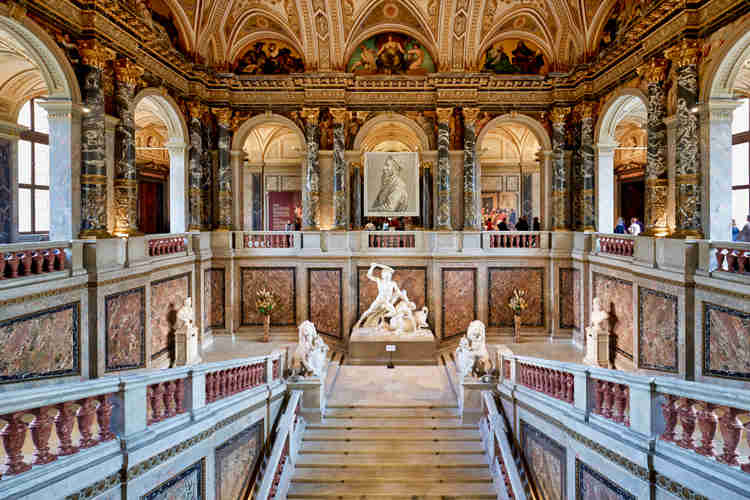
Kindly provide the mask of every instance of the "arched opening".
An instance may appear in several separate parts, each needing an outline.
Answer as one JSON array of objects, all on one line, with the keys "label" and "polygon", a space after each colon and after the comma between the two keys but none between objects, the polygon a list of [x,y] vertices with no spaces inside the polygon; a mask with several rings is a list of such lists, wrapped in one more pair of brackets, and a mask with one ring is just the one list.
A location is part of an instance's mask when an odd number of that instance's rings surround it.
[{"label": "arched opening", "polygon": [[638,89],[630,89],[617,94],[604,106],[596,131],[597,152],[596,185],[596,202],[597,228],[599,232],[610,233],[614,231],[619,218],[623,219],[626,229],[634,218],[643,224],[645,213],[645,182],[647,139],[646,125],[647,119],[646,98]]},{"label": "arched opening", "polygon": [[187,231],[187,163],[186,158],[187,148],[187,126],[175,103],[156,89],[147,89],[136,95],[134,112],[135,118],[136,165],[138,173],[138,226],[141,231],[147,234]]},{"label": "arched opening", "polygon": [[542,143],[536,132],[527,124],[513,120],[504,119],[488,123],[480,133],[477,144],[481,160],[481,211],[484,230],[515,230],[518,223],[521,222],[521,230],[533,230],[534,219],[542,216],[542,190],[543,166],[540,161],[541,157]]},{"label": "arched opening", "polygon": [[80,225],[80,173],[71,167],[74,151],[78,146],[77,138],[80,134],[76,104],[80,102],[80,95],[72,69],[64,56],[47,34],[28,19],[17,20],[0,15],[0,123],[4,131],[0,136],[0,214],[0,243],[41,239],[68,240],[77,235]]}]

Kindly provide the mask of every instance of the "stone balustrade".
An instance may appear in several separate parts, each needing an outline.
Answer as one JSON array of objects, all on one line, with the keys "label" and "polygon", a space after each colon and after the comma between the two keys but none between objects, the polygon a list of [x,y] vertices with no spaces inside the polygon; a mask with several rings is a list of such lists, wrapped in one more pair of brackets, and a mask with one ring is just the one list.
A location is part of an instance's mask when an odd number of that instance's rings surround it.
[{"label": "stone balustrade", "polygon": [[482,393],[483,417],[480,423],[483,444],[489,458],[492,473],[496,478],[496,483],[504,484],[508,499],[524,500],[528,497],[519,468],[524,466],[522,461],[516,461],[513,449],[514,444],[509,439],[504,417],[496,404],[493,392],[484,390]]},{"label": "stone balustrade", "polygon": [[382,232],[368,232],[368,248],[416,248],[416,236],[414,233],[397,231],[384,231]]},{"label": "stone balustrade", "polygon": [[711,243],[710,247],[714,254],[716,266],[713,270],[739,274],[750,274],[750,243],[740,243],[719,242]]},{"label": "stone balustrade", "polygon": [[[205,383],[206,401],[210,403],[256,387],[266,383],[266,378],[267,364],[264,359],[255,363],[211,372],[206,374]],[[272,380],[279,379],[278,375],[274,373]],[[280,360],[276,359],[273,363],[278,364]]]},{"label": "stone balustrade", "polygon": [[185,252],[187,247],[186,242],[186,235],[176,235],[167,237],[157,236],[151,236],[147,237],[146,242],[148,255],[152,257],[157,256],[169,255],[178,253]]},{"label": "stone balustrade", "polygon": [[574,390],[573,375],[564,371],[531,364],[523,362],[518,364],[519,372],[519,381],[522,385],[556,399],[572,404],[574,401]]},{"label": "stone balustrade", "polygon": [[595,247],[599,253],[625,257],[633,257],[634,255],[636,238],[635,236],[615,234],[611,235],[607,234],[596,234],[595,237],[596,238]]},{"label": "stone balustrade", "polygon": [[184,404],[185,396],[185,378],[178,378],[178,379],[150,384],[147,388],[147,425],[163,421],[185,412]]},{"label": "stone balustrade", "polygon": [[247,233],[243,233],[243,248],[281,249],[295,248],[295,239],[300,237],[300,233],[290,232],[257,232]]},{"label": "stone balustrade", "polygon": [[548,233],[534,232],[488,232],[489,248],[541,248],[543,238]]},{"label": "stone balustrade", "polygon": [[595,403],[592,409],[593,413],[602,416],[619,424],[629,426],[629,388],[627,385],[599,379],[591,379],[592,384],[595,397]]},{"label": "stone balustrade", "polygon": [[69,242],[50,242],[40,243],[4,245],[0,245],[0,280],[14,279],[36,275],[41,275],[66,270],[69,266],[66,250],[70,251],[73,245]]}]

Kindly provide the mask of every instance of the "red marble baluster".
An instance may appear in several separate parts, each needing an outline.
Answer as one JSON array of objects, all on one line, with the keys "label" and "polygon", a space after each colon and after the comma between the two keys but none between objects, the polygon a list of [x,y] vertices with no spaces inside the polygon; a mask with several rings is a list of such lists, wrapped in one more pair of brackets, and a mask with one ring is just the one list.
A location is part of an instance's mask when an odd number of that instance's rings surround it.
[{"label": "red marble baluster", "polygon": [[737,258],[738,260],[738,271],[736,272],[743,273],[744,273],[747,259],[744,252],[740,251]]},{"label": "red marble baluster", "polygon": [[702,402],[698,402],[695,406],[698,427],[701,432],[701,445],[695,448],[696,453],[706,456],[714,456],[713,443],[717,427],[717,422],[713,411],[718,405]]},{"label": "red marble baluster", "polygon": [[220,397],[223,398],[227,397],[229,395],[228,388],[228,370],[222,370],[220,373]]},{"label": "red marble baluster", "polygon": [[571,374],[567,374],[566,381],[566,401],[571,404],[574,403],[574,395],[575,391],[574,380],[574,376]]},{"label": "red marble baluster", "polygon": [[604,416],[609,419],[612,419],[613,415],[614,399],[614,393],[613,384],[610,382],[605,382],[605,386],[606,388],[604,394],[605,399],[604,408]]},{"label": "red marble baluster", "polygon": [[614,418],[615,422],[619,423],[624,424],[626,419],[625,410],[627,402],[627,387],[621,384],[615,384],[614,389],[614,397],[615,401],[614,408]]},{"label": "red marble baluster", "polygon": [[603,394],[602,396],[603,388],[603,382],[598,379],[594,379],[594,395],[595,399],[594,406],[591,411],[595,414],[602,415]]},{"label": "red marble baluster", "polygon": [[665,401],[661,404],[662,412],[665,422],[665,432],[659,437],[663,440],[671,442],[675,442],[675,432],[674,432],[677,422],[677,409],[675,408],[676,396],[665,394]]},{"label": "red marble baluster", "polygon": [[52,431],[54,419],[48,414],[54,407],[47,406],[31,410],[35,418],[29,425],[35,450],[33,454],[33,465],[40,465],[52,462],[57,459],[57,456],[51,453],[49,449],[49,441]]},{"label": "red marble baluster", "polygon": [[174,400],[176,387],[174,381],[171,381],[164,383],[165,389],[163,396],[163,399],[165,411],[165,418],[173,417],[176,413],[176,405],[174,404]]},{"label": "red marble baluster", "polygon": [[154,386],[148,386],[147,389],[147,425],[149,425],[155,421],[153,416],[154,410],[154,406],[153,402],[154,398]]},{"label": "red marble baluster", "polygon": [[244,248],[248,248],[249,246],[249,237],[248,235],[244,235],[243,240]]},{"label": "red marble baluster", "polygon": [[55,255],[56,255],[55,266],[56,270],[61,270],[65,269],[66,265],[66,259],[65,252],[64,248],[57,248]]},{"label": "red marble baluster", "polygon": [[694,449],[694,443],[692,437],[695,429],[696,419],[693,409],[694,400],[684,399],[679,401],[678,402],[678,411],[680,422],[682,426],[682,438],[677,442],[678,446],[688,449]]},{"label": "red marble baluster", "polygon": [[27,251],[23,252],[18,252],[19,262],[19,273],[22,277],[31,274],[31,251]]},{"label": "red marble baluster", "polygon": [[6,264],[8,268],[9,278],[16,278],[20,275],[18,273],[19,261],[17,255],[14,253],[10,253],[6,258]]},{"label": "red marble baluster", "polygon": [[557,371],[553,371],[553,385],[554,397],[561,400],[565,400],[565,386],[564,373]]},{"label": "red marble baluster", "polygon": [[206,403],[211,403],[214,399],[214,386],[213,382],[214,378],[214,374],[209,372],[206,376],[205,384],[206,398]]},{"label": "red marble baluster", "polygon": [[717,262],[717,270],[723,270],[724,268],[724,263],[725,257],[723,248],[717,248],[715,253]]},{"label": "red marble baluster", "polygon": [[22,473],[31,469],[31,465],[23,461],[24,456],[22,450],[26,436],[28,425],[22,418],[25,412],[21,411],[2,416],[2,419],[9,423],[0,432],[6,454],[6,474],[13,475]]},{"label": "red marble baluster", "polygon": [[115,435],[111,432],[110,423],[113,406],[110,401],[110,394],[106,394],[98,397],[99,405],[96,412],[97,416],[97,421],[99,428],[99,434],[98,438],[99,442],[106,442],[114,439]]},{"label": "red marble baluster", "polygon": [[31,255],[32,267],[32,272],[36,274],[41,274],[43,266],[43,256],[41,251],[33,251]]},{"label": "red marble baluster", "polygon": [[[749,447],[750,445],[750,418],[747,418],[744,424],[745,434],[745,436]],[[741,465],[741,470],[747,473],[750,473],[750,462]],[[745,416],[750,416],[746,414]]]},{"label": "red marble baluster", "polygon": [[56,431],[60,444],[58,451],[58,456],[65,456],[74,454],[79,451],[78,447],[72,445],[72,432],[77,409],[73,403],[68,402],[57,404],[58,414],[55,418],[55,423]]},{"label": "red marble baluster", "polygon": [[55,265],[55,258],[54,249],[49,249],[45,251],[44,255],[45,267],[47,272],[53,272]]},{"label": "red marble baluster", "polygon": [[185,410],[184,406],[185,386],[184,379],[179,379],[176,381],[175,402],[175,410],[176,414],[182,414]]},{"label": "red marble baluster", "polygon": [[0,253],[0,280],[4,280],[5,278],[5,271],[6,265],[5,254],[1,252]]},{"label": "red marble baluster", "polygon": [[159,383],[153,385],[153,395],[152,402],[153,416],[154,422],[160,422],[164,417],[164,412],[165,414],[163,395],[165,390],[163,384]]},{"label": "red marble baluster", "polygon": [[98,444],[98,440],[93,438],[93,431],[92,427],[96,418],[96,410],[99,402],[93,397],[91,397],[78,401],[78,404],[81,405],[77,413],[78,426],[81,437],[79,444],[79,448],[90,448]]},{"label": "red marble baluster", "polygon": [[721,415],[718,420],[721,433],[724,440],[724,445],[722,454],[716,457],[718,461],[730,465],[738,465],[738,456],[736,452],[739,443],[741,427],[737,421],[737,417],[739,410],[732,408],[721,407],[719,411]]},{"label": "red marble baluster", "polygon": [[737,259],[737,257],[734,251],[732,250],[731,249],[727,255],[728,271],[731,272],[735,272],[735,268]]}]

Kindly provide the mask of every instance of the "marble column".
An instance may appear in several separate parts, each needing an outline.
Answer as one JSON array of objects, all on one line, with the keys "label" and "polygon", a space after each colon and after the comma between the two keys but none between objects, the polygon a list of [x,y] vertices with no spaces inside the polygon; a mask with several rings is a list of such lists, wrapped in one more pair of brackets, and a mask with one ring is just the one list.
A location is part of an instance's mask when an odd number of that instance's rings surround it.
[{"label": "marble column", "polygon": [[694,238],[701,239],[703,235],[702,213],[703,207],[700,148],[700,127],[698,109],[698,62],[701,49],[696,40],[683,39],[682,43],[667,50],[664,55],[675,63],[677,75],[677,140],[676,177],[677,190],[676,197],[677,212],[676,217],[676,231],[672,236],[679,238]]},{"label": "marble column", "polygon": [[[246,156],[245,150],[232,150],[230,154],[230,160],[234,190],[234,194],[232,197],[232,207],[234,230],[242,230],[245,226],[246,217],[243,212],[244,212],[246,193],[245,189],[246,181],[244,163]],[[237,130],[236,123],[233,119],[232,130]]]},{"label": "marble column", "polygon": [[115,178],[114,182],[115,212],[115,234],[119,236],[129,236],[141,234],[138,230],[138,184],[136,164],[134,106],[135,89],[139,79],[143,73],[144,69],[127,59],[119,59],[115,61],[114,68],[117,80],[117,87],[115,97],[116,108],[119,121],[115,128]]},{"label": "marble column", "polygon": [[233,226],[233,210],[232,201],[233,193],[232,180],[231,156],[230,152],[232,131],[231,128],[232,108],[219,108],[211,110],[217,116],[218,132],[218,167],[217,171],[218,201],[217,211],[218,223],[216,229],[220,231],[224,231],[231,230]]},{"label": "marble column", "polygon": [[333,131],[333,202],[334,218],[333,229],[338,230],[348,230],[349,222],[349,217],[347,201],[348,195],[348,173],[347,162],[345,158],[346,141],[345,124],[348,113],[346,109],[342,108],[331,108],[330,112],[333,117],[334,126]]},{"label": "marble column", "polygon": [[598,163],[595,170],[597,174],[596,182],[597,198],[597,231],[603,233],[612,233],[614,230],[614,214],[615,208],[613,195],[614,189],[614,154],[617,144],[609,144],[601,143],[597,145],[597,157]]},{"label": "marble column", "polygon": [[432,186],[432,176],[433,162],[427,161],[422,163],[421,188],[421,212],[422,226],[424,230],[432,229],[432,198],[431,194]]},{"label": "marble column", "polygon": [[[703,127],[703,144],[707,145],[707,149],[704,153],[705,160],[703,165],[704,193],[706,202],[704,208],[704,233],[706,239],[721,241],[731,241],[732,199],[732,183],[727,181],[732,177],[732,123],[734,111],[740,104],[740,100],[712,98],[703,106],[701,120]],[[737,221],[741,227],[741,221]]]},{"label": "marble column", "polygon": [[451,194],[449,149],[450,145],[450,119],[453,113],[453,108],[439,108],[436,110],[438,119],[437,156],[437,193],[436,200],[437,204],[435,216],[435,229],[442,231],[453,231],[451,219]]},{"label": "marble column", "polygon": [[582,193],[583,231],[596,231],[595,174],[594,132],[594,111],[592,103],[588,102],[584,102],[580,107],[581,129],[581,155]]},{"label": "marble column", "polygon": [[202,136],[202,124],[201,120],[205,111],[205,107],[199,102],[193,101],[188,104],[190,119],[189,129],[190,137],[190,147],[188,171],[189,217],[188,231],[201,231],[202,207],[202,172],[201,159],[203,151]]},{"label": "marble column", "polygon": [[189,191],[189,184],[188,173],[186,167],[189,163],[189,146],[182,142],[174,141],[170,141],[165,144],[170,158],[169,185],[169,202],[170,210],[169,214],[170,228],[170,233],[181,233],[186,232],[190,215],[189,210],[189,206],[186,195]]},{"label": "marble column", "polygon": [[97,39],[79,41],[79,52],[81,56],[81,88],[84,106],[87,112],[83,114],[81,125],[81,229],[79,238],[83,239],[112,237],[107,231],[106,209],[107,205],[105,149],[105,122],[104,95],[102,87],[102,71],[107,61],[114,58],[114,52],[100,44]]},{"label": "marble column", "polygon": [[304,168],[303,178],[302,201],[302,229],[306,231],[315,231],[319,229],[318,223],[319,219],[320,177],[319,152],[319,123],[318,125],[319,112],[319,108],[304,108],[300,116],[305,120],[306,128],[306,143],[307,151]]},{"label": "marble column", "polygon": [[469,231],[481,231],[482,227],[482,222],[479,208],[480,202],[479,170],[478,159],[476,151],[476,121],[480,111],[479,108],[463,108],[464,124],[464,166],[463,170],[464,178],[464,220],[463,229]]},{"label": "marble column", "polygon": [[360,162],[351,162],[351,207],[352,229],[355,230],[361,230],[363,221],[362,216],[362,166]]},{"label": "marble column", "polygon": [[566,160],[565,141],[565,134],[566,118],[570,111],[569,107],[559,107],[553,109],[551,116],[553,133],[552,196],[552,204],[553,226],[554,230],[570,230],[572,220],[571,215],[571,207],[569,197],[570,174]]},{"label": "marble column", "polygon": [[647,158],[645,188],[645,235],[662,237],[669,233],[667,217],[668,179],[667,152],[667,135],[664,120],[666,116],[666,95],[664,87],[664,83],[667,73],[668,62],[664,58],[655,57],[647,64],[638,68],[638,73],[648,82],[647,137]]},{"label": "marble column", "polygon": [[214,227],[215,211],[212,202],[212,196],[215,190],[214,175],[215,170],[214,165],[218,165],[218,153],[216,144],[217,139],[209,127],[203,127],[202,144],[203,150],[200,157],[201,171],[201,230],[211,231]]}]

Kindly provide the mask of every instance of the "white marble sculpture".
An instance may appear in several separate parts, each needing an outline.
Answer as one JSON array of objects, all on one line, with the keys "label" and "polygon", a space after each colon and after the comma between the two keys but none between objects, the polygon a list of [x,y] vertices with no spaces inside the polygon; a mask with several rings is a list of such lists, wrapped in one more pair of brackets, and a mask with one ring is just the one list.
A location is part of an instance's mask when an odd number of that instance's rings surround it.
[{"label": "white marble sculpture", "polygon": [[188,296],[184,302],[183,306],[177,311],[177,318],[185,324],[185,330],[175,333],[175,365],[180,366],[197,364],[202,361],[199,351],[198,342],[198,330],[194,322],[195,314],[192,305],[192,299]]},{"label": "white marble sculpture", "polygon": [[486,329],[484,324],[478,320],[474,320],[469,325],[466,335],[460,340],[458,348],[456,350],[456,363],[459,376],[462,379],[471,374],[480,377],[493,371],[492,361],[486,346]]},{"label": "white marble sculpture", "polygon": [[309,321],[303,321],[298,328],[299,336],[298,343],[292,361],[292,370],[293,374],[301,376],[311,375],[324,379],[328,362],[328,354],[329,348],[318,334],[313,323]]},{"label": "white marble sculpture", "polygon": [[610,314],[602,308],[600,299],[597,297],[593,299],[593,307],[591,313],[590,325],[586,329],[586,354],[584,358],[584,363],[594,366],[598,366],[606,368],[611,368],[610,357]]},{"label": "white marble sculpture", "polygon": [[[424,307],[418,311],[414,302],[410,301],[405,290],[401,290],[392,278],[394,270],[388,266],[380,264],[372,263],[366,276],[378,285],[378,295],[356,324],[357,328],[370,328],[374,330],[399,335],[414,335],[424,331],[431,335],[427,321],[428,309]],[[380,277],[376,276],[374,272],[377,268],[381,269]]]}]

